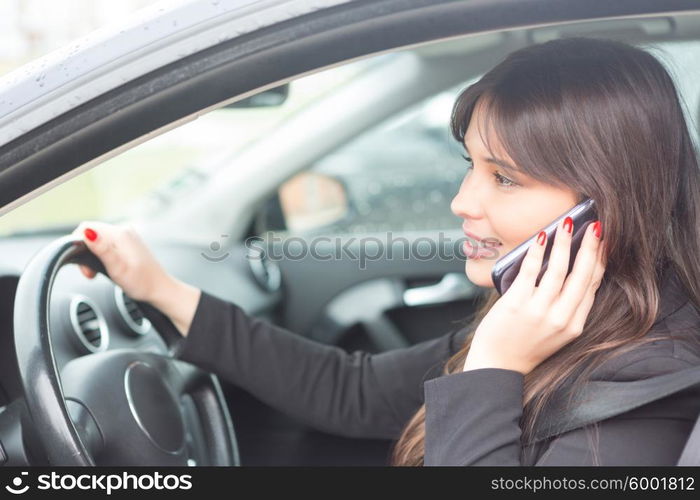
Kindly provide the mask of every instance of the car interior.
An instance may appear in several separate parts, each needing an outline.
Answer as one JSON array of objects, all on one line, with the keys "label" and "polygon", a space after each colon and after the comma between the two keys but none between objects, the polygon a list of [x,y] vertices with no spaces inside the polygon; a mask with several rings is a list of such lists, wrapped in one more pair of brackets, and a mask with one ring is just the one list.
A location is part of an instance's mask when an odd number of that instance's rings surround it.
[{"label": "car interior", "polygon": [[[185,123],[172,119],[156,134],[148,134],[0,217],[0,357],[0,447],[5,465],[46,465],[41,441],[23,407],[24,392],[16,347],[17,285],[31,260],[86,219],[132,223],[163,266],[174,276],[239,306],[249,313],[313,340],[342,348],[377,353],[411,346],[465,326],[483,292],[465,278],[459,219],[449,211],[465,170],[459,146],[449,135],[450,108],[459,92],[514,49],[552,39],[579,35],[618,39],[643,46],[667,63],[678,85],[696,141],[700,141],[700,12],[567,22],[446,37],[315,67],[242,98],[229,87],[229,96]],[[168,341],[139,305],[103,274],[86,280],[75,263],[66,262],[53,276],[48,317],[56,369],[60,372],[78,358],[123,348],[167,356]],[[332,435],[306,425],[226,380],[217,379],[228,409],[241,465],[386,465],[393,441]],[[326,260],[302,251],[314,242],[322,250],[333,251],[331,239],[346,241],[346,251]],[[211,463],[194,449],[192,465]],[[407,246],[426,251],[411,252],[410,258],[400,257]]]}]

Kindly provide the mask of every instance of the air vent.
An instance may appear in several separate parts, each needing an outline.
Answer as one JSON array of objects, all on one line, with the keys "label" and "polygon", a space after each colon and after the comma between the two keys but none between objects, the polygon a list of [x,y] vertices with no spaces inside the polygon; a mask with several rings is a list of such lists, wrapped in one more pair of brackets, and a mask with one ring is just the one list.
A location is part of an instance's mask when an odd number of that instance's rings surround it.
[{"label": "air vent", "polygon": [[268,258],[262,250],[251,248],[248,253],[247,258],[253,275],[260,286],[266,291],[272,293],[278,290],[281,285],[281,272],[277,264]]},{"label": "air vent", "polygon": [[106,350],[108,343],[108,329],[103,316],[96,304],[84,296],[74,296],[70,303],[69,312],[70,320],[80,345],[90,352],[98,352]]},{"label": "air vent", "polygon": [[124,293],[124,292],[119,286],[115,286],[114,295],[115,293],[115,301],[121,317],[126,323],[132,332],[138,335],[145,335],[151,329],[151,323],[144,315],[141,309],[134,300]]}]

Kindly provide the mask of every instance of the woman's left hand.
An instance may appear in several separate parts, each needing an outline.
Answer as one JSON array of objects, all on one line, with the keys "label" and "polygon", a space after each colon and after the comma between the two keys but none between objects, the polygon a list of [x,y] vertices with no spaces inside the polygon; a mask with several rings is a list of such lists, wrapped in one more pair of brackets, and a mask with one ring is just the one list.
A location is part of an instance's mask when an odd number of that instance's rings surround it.
[{"label": "woman's left hand", "polygon": [[548,266],[540,281],[539,286],[534,286],[541,267],[546,243],[541,245],[536,241],[529,247],[518,274],[511,285],[492,307],[476,329],[464,365],[464,371],[480,368],[500,368],[516,370],[526,375],[544,360],[580,335],[605,271],[604,243],[594,234],[595,222],[588,224],[571,273],[566,276],[569,264],[572,234],[564,229],[565,217],[557,228]]}]

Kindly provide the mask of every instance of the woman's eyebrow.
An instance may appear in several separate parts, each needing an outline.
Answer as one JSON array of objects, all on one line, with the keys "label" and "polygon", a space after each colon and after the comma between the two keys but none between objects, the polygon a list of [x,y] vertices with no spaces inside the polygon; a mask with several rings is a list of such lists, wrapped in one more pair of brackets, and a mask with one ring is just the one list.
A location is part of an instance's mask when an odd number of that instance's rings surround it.
[{"label": "woman's eyebrow", "polygon": [[[483,159],[485,162],[493,164],[499,166],[512,174],[520,174],[521,172],[520,170],[504,160],[496,158],[491,157],[487,157]],[[464,143],[465,151],[469,155],[469,148]]]}]

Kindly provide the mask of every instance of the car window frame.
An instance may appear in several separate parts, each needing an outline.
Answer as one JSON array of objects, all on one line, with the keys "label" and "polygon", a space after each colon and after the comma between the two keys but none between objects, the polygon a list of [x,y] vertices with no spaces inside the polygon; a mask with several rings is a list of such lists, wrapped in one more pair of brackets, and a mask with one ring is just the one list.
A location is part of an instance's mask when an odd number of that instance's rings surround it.
[{"label": "car window frame", "polygon": [[22,135],[0,149],[0,215],[31,198],[155,134],[160,134],[214,108],[287,82],[302,75],[360,58],[399,48],[494,30],[607,17],[639,16],[656,13],[698,12],[697,3],[680,0],[672,6],[628,0],[605,4],[590,4],[573,1],[541,0],[535,10],[528,1],[472,2],[401,0],[374,0],[350,2],[297,17],[229,40],[181,59],[126,83]]}]

